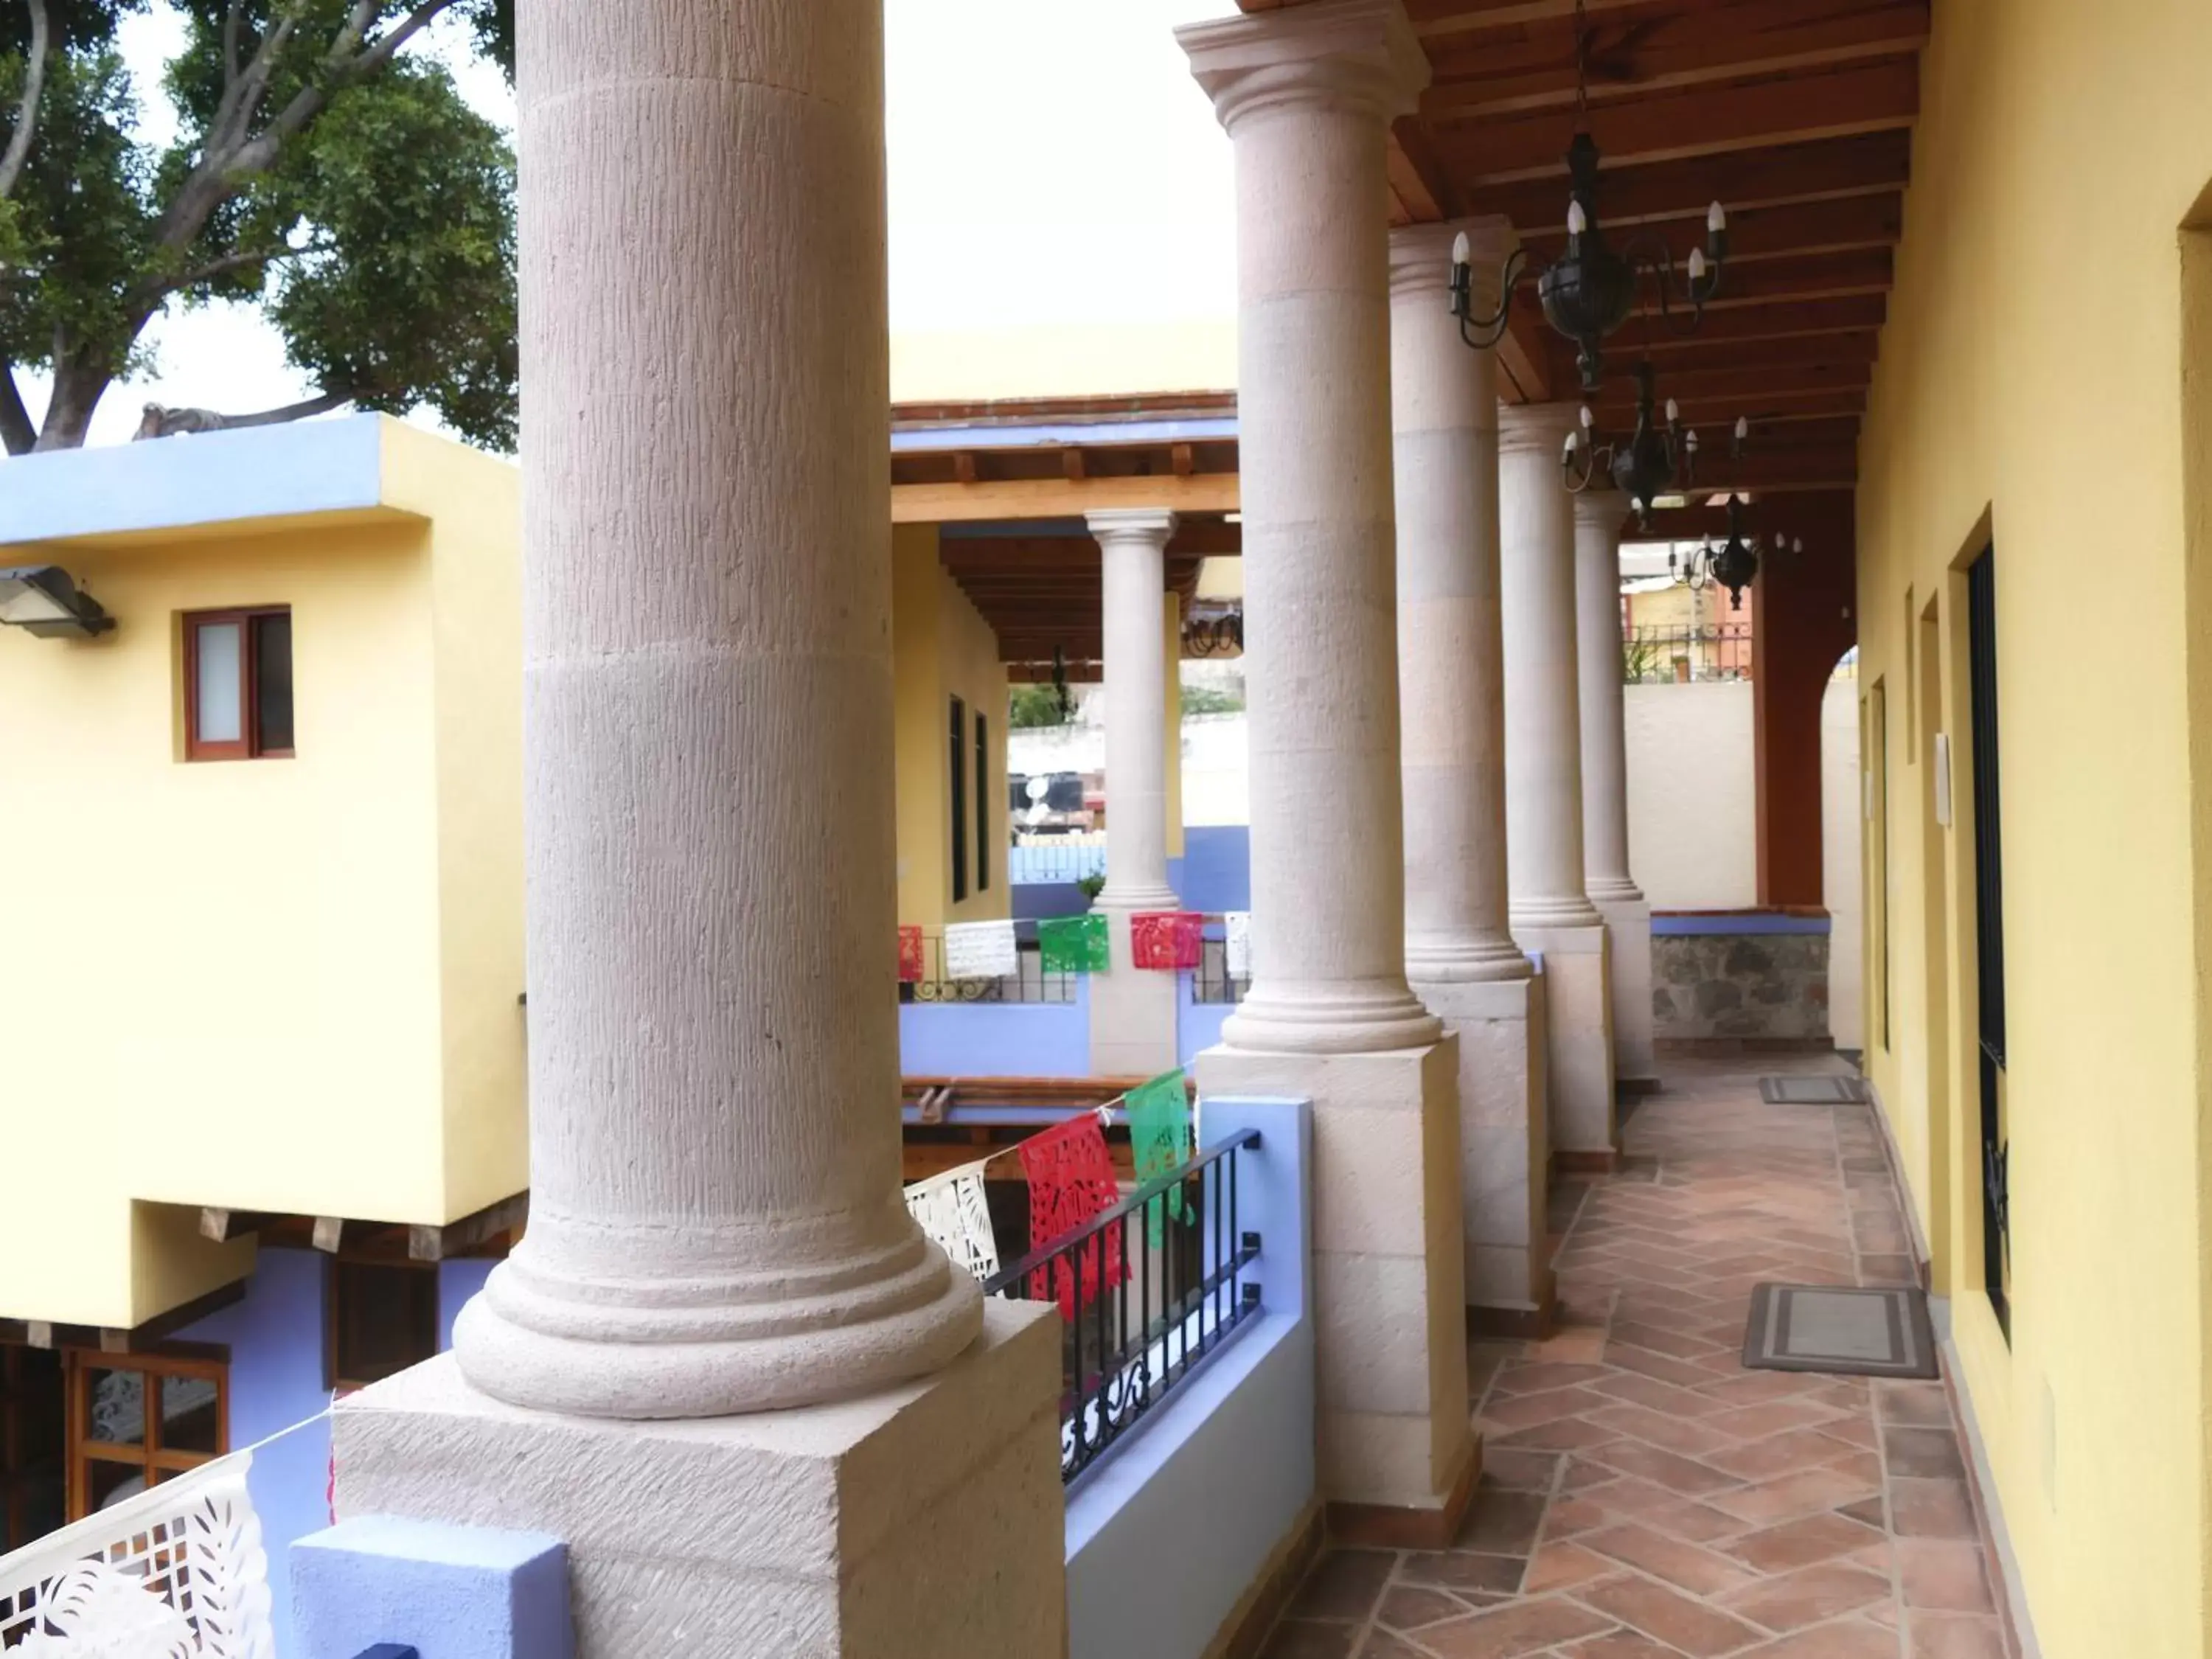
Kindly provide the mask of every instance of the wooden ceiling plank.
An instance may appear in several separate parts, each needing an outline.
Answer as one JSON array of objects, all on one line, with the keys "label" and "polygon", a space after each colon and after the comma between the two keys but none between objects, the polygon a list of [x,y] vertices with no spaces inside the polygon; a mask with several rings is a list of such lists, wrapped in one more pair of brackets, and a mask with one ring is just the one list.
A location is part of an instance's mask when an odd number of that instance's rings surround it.
[{"label": "wooden ceiling plank", "polygon": [[[1726,80],[1823,69],[1917,52],[1926,42],[1930,21],[1927,0],[1750,0],[1724,6],[1658,8],[1593,25],[1588,92],[1595,106],[1620,98],[1692,88]],[[1571,19],[1562,27],[1521,30],[1509,40],[1471,32],[1437,41],[1429,49],[1434,79],[1420,106],[1427,118],[1462,118],[1570,109],[1576,100],[1576,62]]]},{"label": "wooden ceiling plank", "polygon": [[[1918,72],[1915,58],[1903,57],[1830,73],[1790,76],[1591,107],[1588,126],[1607,161],[1621,166],[1717,155],[1775,145],[1848,137],[1909,127],[1918,111]],[[1568,123],[1547,114],[1501,120],[1429,122],[1440,149],[1464,191],[1516,181],[1564,174]]]},{"label": "wooden ceiling plank", "polygon": [[[1780,145],[1723,155],[1637,166],[1607,164],[1601,174],[1597,198],[1600,222],[1609,227],[1673,218],[1701,218],[1711,200],[1720,199],[1734,216],[1759,207],[1901,190],[1910,177],[1910,133],[1900,129],[1840,139]],[[1551,178],[1470,189],[1466,210],[1504,216],[1525,233],[1556,227],[1563,238],[1566,198],[1563,169]]]},{"label": "wooden ceiling plank", "polygon": [[[1730,270],[1765,259],[1864,247],[1896,246],[1902,235],[1903,194],[1885,192],[1815,203],[1796,203],[1731,210],[1729,220]],[[1617,248],[1656,222],[1656,232],[1679,260],[1702,240],[1703,211],[1692,217],[1618,226],[1600,219],[1610,242]],[[1522,239],[1535,257],[1547,263],[1564,252],[1566,237],[1564,225],[1523,231]]]}]

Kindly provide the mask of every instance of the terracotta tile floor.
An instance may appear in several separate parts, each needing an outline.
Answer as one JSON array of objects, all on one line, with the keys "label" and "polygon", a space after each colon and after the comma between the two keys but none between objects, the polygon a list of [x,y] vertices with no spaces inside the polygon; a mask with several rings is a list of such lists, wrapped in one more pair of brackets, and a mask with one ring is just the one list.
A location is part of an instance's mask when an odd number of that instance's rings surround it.
[{"label": "terracotta tile floor", "polygon": [[1543,1344],[1474,1344],[1471,1387],[1486,1448],[1484,1480],[1455,1547],[1435,1553],[1339,1548],[1322,1556],[1263,1649],[1264,1659],[2004,1659],[2008,1650],[1943,1385],[1744,1370],[1739,1362],[1753,1285],[1764,1280],[1856,1285],[1910,1282],[1910,1248],[1871,1108],[1764,1105],[1756,1079],[1781,1071],[1838,1070],[1831,1059],[1748,1056],[1667,1064],[1665,1092],[1644,1102],[1629,1121],[1623,1171],[1553,1194],[1562,1327]]}]

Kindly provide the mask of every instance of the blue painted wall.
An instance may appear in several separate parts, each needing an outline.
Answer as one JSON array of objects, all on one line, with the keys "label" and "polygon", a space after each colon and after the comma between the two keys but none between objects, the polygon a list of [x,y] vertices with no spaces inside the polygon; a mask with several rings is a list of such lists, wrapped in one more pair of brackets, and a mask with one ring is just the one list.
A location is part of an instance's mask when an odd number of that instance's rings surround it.
[{"label": "blue painted wall", "polygon": [[1170,880],[1186,908],[1209,913],[1250,909],[1249,828],[1242,824],[1185,827],[1185,854],[1182,859],[1170,861]]},{"label": "blue painted wall", "polygon": [[901,1071],[909,1075],[1081,1077],[1090,1075],[1088,978],[1077,976],[1074,1001],[1066,1004],[905,1003],[900,1007]]},{"label": "blue painted wall", "polygon": [[1275,1550],[1303,1524],[1316,1500],[1314,1332],[1310,1303],[1310,1112],[1305,1103],[1212,1098],[1200,1103],[1200,1144],[1212,1146],[1243,1127],[1257,1127],[1263,1139],[1238,1172],[1239,1225],[1260,1232],[1262,1315],[1079,1483],[1066,1512],[1071,1659],[1200,1659]]},{"label": "blue painted wall", "polygon": [[[327,1497],[331,1448],[327,1410],[332,1396],[325,1382],[325,1326],[328,1258],[313,1250],[263,1248],[242,1300],[177,1332],[180,1340],[224,1345],[228,1350],[228,1443],[234,1450],[283,1436],[255,1453],[249,1482],[269,1559],[272,1606],[277,1610],[279,1656],[294,1652],[285,1613],[290,1605],[289,1558],[293,1541],[330,1525]],[[442,1262],[440,1266],[440,1347],[450,1346],[453,1317],[495,1264],[487,1258]]]},{"label": "blue painted wall", "polygon": [[1234,1004],[1200,1003],[1194,1000],[1196,976],[1187,971],[1178,975],[1177,1043],[1178,1063],[1188,1069],[1200,1052],[1219,1042],[1223,1023],[1235,1010]]}]

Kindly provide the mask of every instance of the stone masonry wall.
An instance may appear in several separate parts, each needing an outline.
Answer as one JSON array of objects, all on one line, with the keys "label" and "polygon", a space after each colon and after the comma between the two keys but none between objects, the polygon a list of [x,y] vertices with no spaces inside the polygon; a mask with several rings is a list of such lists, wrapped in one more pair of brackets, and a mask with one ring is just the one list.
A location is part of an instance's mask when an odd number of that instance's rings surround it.
[{"label": "stone masonry wall", "polygon": [[1658,1039],[1733,1038],[1820,1040],[1828,1038],[1828,938],[1824,933],[1656,934],[1652,940],[1655,1035]]}]

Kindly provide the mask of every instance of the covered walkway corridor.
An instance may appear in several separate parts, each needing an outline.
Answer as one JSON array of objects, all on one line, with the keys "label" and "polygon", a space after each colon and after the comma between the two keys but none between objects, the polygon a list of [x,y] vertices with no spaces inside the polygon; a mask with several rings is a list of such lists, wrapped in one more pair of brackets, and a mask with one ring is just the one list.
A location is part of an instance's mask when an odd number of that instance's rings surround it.
[{"label": "covered walkway corridor", "polygon": [[1266,1659],[1655,1659],[1746,1654],[1765,1659],[2002,1659],[2010,1651],[1991,1585],[1998,1583],[1946,1385],[1746,1370],[1740,1363],[1752,1289],[1761,1281],[1870,1285],[1910,1282],[1911,1249],[1872,1107],[1768,1105],[1759,1097],[1759,1075],[1837,1066],[1826,1058],[1754,1055],[1705,1061],[1670,1056],[1667,1092],[1644,1103],[1628,1121],[1621,1171],[1553,1194],[1563,1323],[1547,1341],[1474,1346],[1469,1374],[1485,1443],[1483,1485],[1454,1548],[1444,1553],[1332,1547],[1313,1570],[1264,1650]]}]

